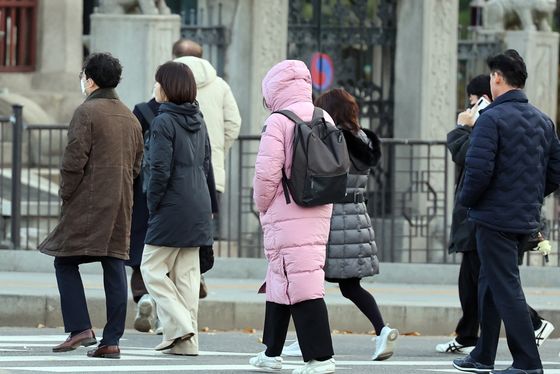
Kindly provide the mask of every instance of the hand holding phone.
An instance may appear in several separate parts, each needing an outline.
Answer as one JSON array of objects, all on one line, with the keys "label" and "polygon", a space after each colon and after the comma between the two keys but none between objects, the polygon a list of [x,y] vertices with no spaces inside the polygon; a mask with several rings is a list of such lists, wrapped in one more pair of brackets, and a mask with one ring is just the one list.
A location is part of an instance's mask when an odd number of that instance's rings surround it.
[{"label": "hand holding phone", "polygon": [[490,105],[490,101],[488,100],[483,96],[479,98],[479,99],[473,108],[472,107],[473,113],[473,117],[474,121],[476,121],[480,115],[480,111]]}]

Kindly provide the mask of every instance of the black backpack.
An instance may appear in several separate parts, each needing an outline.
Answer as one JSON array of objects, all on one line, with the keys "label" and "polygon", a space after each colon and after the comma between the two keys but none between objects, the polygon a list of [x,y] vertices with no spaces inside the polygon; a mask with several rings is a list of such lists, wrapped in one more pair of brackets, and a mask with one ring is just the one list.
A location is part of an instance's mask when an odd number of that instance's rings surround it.
[{"label": "black backpack", "polygon": [[290,179],[287,178],[284,168],[282,170],[283,176],[282,180],[286,202],[290,203],[290,193],[296,204],[305,207],[309,207],[337,202],[343,199],[346,193],[346,185],[350,162],[346,143],[342,131],[325,121],[321,108],[314,108],[312,120],[308,122],[304,121],[291,111],[283,110],[275,112],[283,115],[295,123],[292,165]]}]

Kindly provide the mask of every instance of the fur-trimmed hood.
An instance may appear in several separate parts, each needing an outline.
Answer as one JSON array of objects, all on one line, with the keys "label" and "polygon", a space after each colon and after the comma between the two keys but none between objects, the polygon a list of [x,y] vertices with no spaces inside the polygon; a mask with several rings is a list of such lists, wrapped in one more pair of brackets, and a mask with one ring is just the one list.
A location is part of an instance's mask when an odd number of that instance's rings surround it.
[{"label": "fur-trimmed hood", "polygon": [[370,130],[361,128],[362,135],[359,133],[355,135],[350,131],[344,129],[342,130],[346,141],[349,152],[352,158],[359,160],[369,168],[375,167],[378,163],[381,157],[381,146],[380,141],[376,134]]}]

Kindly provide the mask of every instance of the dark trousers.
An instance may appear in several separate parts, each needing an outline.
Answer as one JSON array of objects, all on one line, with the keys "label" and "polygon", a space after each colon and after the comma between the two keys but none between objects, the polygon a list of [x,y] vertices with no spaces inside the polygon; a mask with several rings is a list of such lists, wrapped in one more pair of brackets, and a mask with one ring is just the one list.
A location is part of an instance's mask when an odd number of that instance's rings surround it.
[{"label": "dark trousers", "polygon": [[134,302],[138,303],[142,296],[148,293],[141,273],[140,266],[132,266],[132,272],[130,282],[131,290]]},{"label": "dark trousers", "polygon": [[481,333],[477,344],[471,355],[475,360],[485,364],[494,364],[502,320],[505,327],[508,346],[513,359],[513,367],[520,369],[534,369],[543,368],[535,341],[534,332],[519,275],[518,260],[518,248],[527,241],[529,235],[501,232],[477,224],[476,229],[476,241],[481,265],[480,269],[478,294],[479,300],[479,310]]},{"label": "dark trousers", "polygon": [[79,270],[79,265],[92,262],[101,262],[103,269],[104,287],[106,299],[106,306],[107,322],[103,331],[103,337],[99,345],[117,345],[124,332],[125,327],[127,300],[127,281],[124,260],[111,257],[72,256],[68,257],[55,257],[54,263],[61,303],[62,315],[66,332],[74,333],[86,330],[92,327],[90,320],[82,281]]},{"label": "dark trousers", "polygon": [[311,360],[325,360],[331,358],[334,354],[326,305],[323,298],[320,299],[308,300],[292,305],[286,305],[270,302],[266,302],[265,320],[263,335],[263,343],[267,346],[266,355],[270,357],[280,356],[284,345],[291,315],[294,321],[297,337],[305,363]]},{"label": "dark trousers", "polygon": [[[459,287],[459,296],[463,314],[458,323],[455,331],[457,335],[456,339],[458,343],[467,346],[476,346],[478,339],[479,327],[478,304],[478,280],[481,266],[479,257],[477,251],[466,251],[463,255],[460,267],[458,283]],[[542,320],[536,311],[529,306],[527,306],[530,314],[533,330],[539,329],[542,324]]]},{"label": "dark trousers", "polygon": [[371,322],[378,336],[385,325],[385,324],[375,299],[372,294],[363,288],[360,283],[361,279],[359,278],[349,278],[347,279],[342,279],[338,280],[339,287],[341,292],[344,297],[352,301],[358,308]]},{"label": "dark trousers", "polygon": [[218,240],[222,239],[221,230],[221,215],[222,209],[221,209],[223,197],[223,193],[221,192],[216,191],[216,202],[218,210],[217,212],[213,212],[212,227],[213,225],[213,236],[214,240]]}]

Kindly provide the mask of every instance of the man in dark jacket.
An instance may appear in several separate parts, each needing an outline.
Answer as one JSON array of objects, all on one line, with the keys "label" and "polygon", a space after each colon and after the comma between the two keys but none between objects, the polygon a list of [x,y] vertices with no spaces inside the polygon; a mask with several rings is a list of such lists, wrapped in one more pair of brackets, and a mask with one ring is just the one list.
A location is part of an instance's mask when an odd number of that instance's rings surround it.
[{"label": "man in dark jacket", "polygon": [[[478,75],[467,84],[467,93],[472,107],[458,115],[456,128],[449,132],[447,136],[447,146],[457,167],[457,180],[450,238],[449,253],[462,253],[458,282],[459,296],[463,315],[460,319],[455,330],[456,337],[445,343],[436,345],[436,351],[443,353],[470,353],[478,341],[479,324],[478,307],[478,282],[480,267],[480,261],[477,253],[474,222],[468,220],[468,209],[456,200],[464,180],[464,169],[466,154],[470,141],[472,129],[475,124],[475,113],[478,109],[476,104],[482,96],[491,103],[490,75]],[[535,310],[529,307],[529,311],[537,345],[540,346],[555,328],[551,323],[541,318]]]},{"label": "man in dark jacket", "polygon": [[560,183],[560,146],[553,122],[543,113],[528,103],[527,96],[522,92],[527,76],[525,63],[516,51],[509,50],[488,60],[491,73],[491,89],[494,102],[482,111],[471,136],[471,142],[466,155],[464,184],[459,194],[459,202],[469,208],[469,217],[475,224],[477,248],[481,264],[479,280],[479,309],[481,329],[480,337],[474,350],[466,358],[454,360],[453,365],[459,370],[473,372],[488,372],[493,370],[500,329],[500,321],[503,320],[513,363],[509,369],[499,372],[506,374],[539,374],[543,372],[520,279],[517,260],[519,248],[527,241],[530,234],[539,228],[540,211],[544,197],[557,189]]}]

